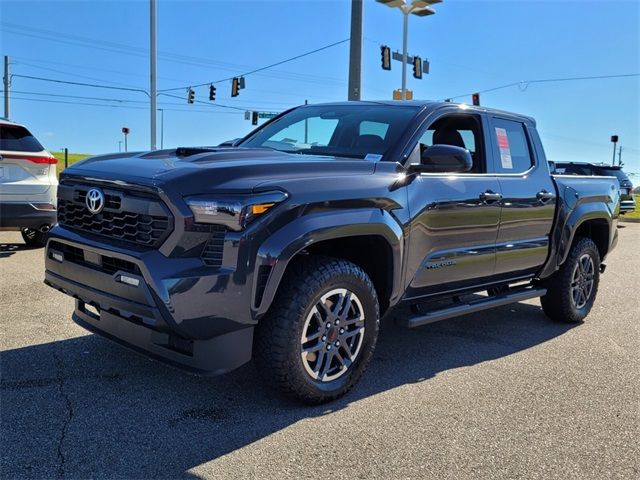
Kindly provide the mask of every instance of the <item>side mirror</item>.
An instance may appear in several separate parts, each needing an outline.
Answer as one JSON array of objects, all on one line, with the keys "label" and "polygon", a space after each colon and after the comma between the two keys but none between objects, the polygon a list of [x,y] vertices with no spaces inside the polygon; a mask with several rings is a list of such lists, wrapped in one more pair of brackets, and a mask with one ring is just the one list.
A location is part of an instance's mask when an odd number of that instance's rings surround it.
[{"label": "side mirror", "polygon": [[437,144],[426,148],[421,157],[421,164],[417,165],[410,165],[409,170],[413,172],[436,173],[460,173],[470,171],[473,165],[473,161],[470,153],[467,149],[451,145]]}]

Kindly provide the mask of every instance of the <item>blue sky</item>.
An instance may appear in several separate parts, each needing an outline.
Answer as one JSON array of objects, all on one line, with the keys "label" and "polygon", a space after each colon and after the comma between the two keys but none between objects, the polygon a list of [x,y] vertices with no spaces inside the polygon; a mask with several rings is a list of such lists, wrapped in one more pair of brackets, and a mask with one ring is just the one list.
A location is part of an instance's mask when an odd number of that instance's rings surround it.
[{"label": "blue sky", "polygon": [[[436,6],[437,15],[410,19],[409,52],[429,59],[432,72],[421,80],[408,79],[415,98],[442,99],[524,80],[640,73],[640,1],[481,1],[447,0]],[[223,79],[349,38],[350,0],[237,1],[158,1],[159,90]],[[114,1],[4,0],[0,3],[1,53],[11,57],[12,74],[142,89],[148,89],[149,4],[146,0]],[[535,116],[550,160],[610,161],[612,152],[610,135],[619,134],[626,170],[640,172],[640,77],[523,84],[482,94],[482,104]],[[187,106],[185,90],[170,92],[181,98],[159,97],[159,107],[164,109],[164,146],[208,145],[246,134],[252,127],[243,114],[244,109],[278,112],[293,105],[347,99],[348,42],[323,51],[245,78],[246,87],[237,98],[230,98],[231,82],[218,83],[216,104],[231,106],[241,110],[197,104]],[[12,118],[27,125],[48,149],[93,153],[117,151],[123,125],[130,127],[129,149],[149,148],[148,98],[142,93],[57,84],[14,76],[12,82]],[[402,37],[400,12],[369,0],[364,0],[363,99],[391,98],[392,89],[400,87],[400,64],[395,61],[391,72],[380,69],[380,43],[400,50]],[[197,88],[196,99],[208,101],[208,87]]]}]

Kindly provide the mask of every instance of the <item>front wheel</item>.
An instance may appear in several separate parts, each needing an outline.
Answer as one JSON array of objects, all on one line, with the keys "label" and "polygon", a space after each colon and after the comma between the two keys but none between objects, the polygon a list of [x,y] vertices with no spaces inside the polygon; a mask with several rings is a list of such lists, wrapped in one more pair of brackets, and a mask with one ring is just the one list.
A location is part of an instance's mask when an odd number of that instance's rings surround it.
[{"label": "front wheel", "polygon": [[599,282],[600,264],[600,256],[596,244],[589,238],[582,238],[574,243],[565,262],[557,272],[544,283],[548,291],[541,299],[541,303],[544,313],[553,320],[568,323],[581,323],[589,313],[595,301]]},{"label": "front wheel", "polygon": [[375,289],[367,274],[358,266],[345,260],[323,257],[311,258],[296,262],[291,267],[268,314],[258,324],[255,334],[254,360],[261,374],[267,382],[276,386],[286,394],[308,404],[318,404],[333,400],[346,393],[358,380],[369,362],[374,350],[379,326],[379,308]]}]

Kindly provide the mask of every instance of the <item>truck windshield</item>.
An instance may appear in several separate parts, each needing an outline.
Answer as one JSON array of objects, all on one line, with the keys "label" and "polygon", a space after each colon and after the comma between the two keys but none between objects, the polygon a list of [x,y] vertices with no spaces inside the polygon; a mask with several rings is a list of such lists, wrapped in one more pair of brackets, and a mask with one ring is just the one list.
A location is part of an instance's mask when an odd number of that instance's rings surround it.
[{"label": "truck windshield", "polygon": [[243,147],[266,147],[290,153],[333,156],[379,160],[396,144],[418,111],[420,107],[377,104],[357,104],[353,105],[324,105],[299,107],[264,127],[239,144]]}]

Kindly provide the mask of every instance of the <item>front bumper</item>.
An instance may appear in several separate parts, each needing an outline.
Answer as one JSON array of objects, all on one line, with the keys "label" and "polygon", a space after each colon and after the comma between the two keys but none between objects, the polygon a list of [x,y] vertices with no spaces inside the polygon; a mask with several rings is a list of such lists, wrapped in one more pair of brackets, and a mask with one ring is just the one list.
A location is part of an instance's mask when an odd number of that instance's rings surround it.
[{"label": "front bumper", "polygon": [[[75,298],[76,304],[73,318],[79,325],[147,355],[195,373],[215,375],[231,370],[247,362],[251,357],[254,320],[251,314],[251,301],[242,301],[250,292],[250,284],[237,281],[231,268],[208,268],[200,258],[166,257],[157,250],[141,250],[125,249],[77,234],[57,225],[51,230],[45,257],[45,283]],[[94,307],[98,315],[88,312],[87,305]]]},{"label": "front bumper", "polygon": [[31,203],[8,202],[0,202],[0,228],[29,228],[38,229],[44,226],[50,227],[56,223],[57,219],[57,212],[54,210],[38,210]]}]

